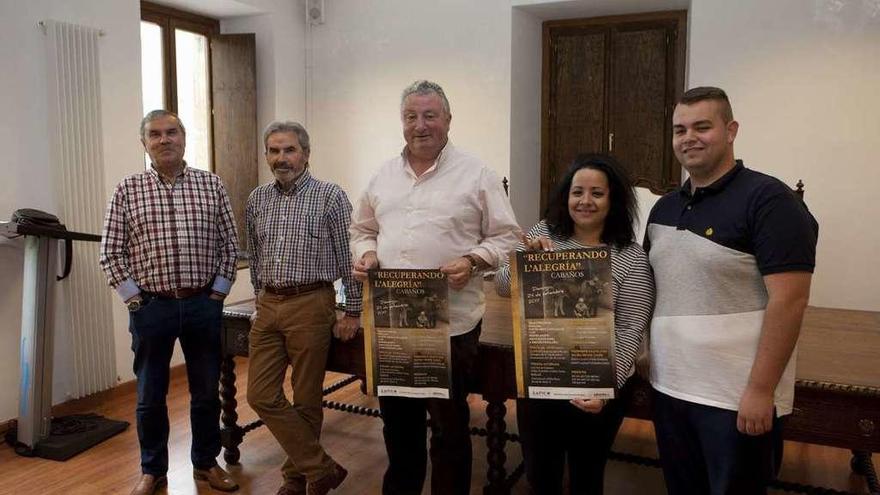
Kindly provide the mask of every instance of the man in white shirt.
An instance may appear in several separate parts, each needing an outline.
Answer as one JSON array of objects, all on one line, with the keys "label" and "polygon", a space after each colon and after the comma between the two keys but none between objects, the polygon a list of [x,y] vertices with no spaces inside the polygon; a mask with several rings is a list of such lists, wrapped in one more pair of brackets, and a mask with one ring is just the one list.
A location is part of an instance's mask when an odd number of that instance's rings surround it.
[{"label": "man in white shirt", "polygon": [[447,139],[452,115],[443,88],[431,81],[417,81],[404,90],[401,103],[401,117],[406,145],[401,154],[387,161],[373,177],[355,208],[350,233],[355,276],[365,281],[367,270],[379,267],[396,268],[441,269],[447,276],[451,290],[449,299],[452,374],[451,399],[419,399],[395,397],[379,397],[385,427],[383,432],[390,463],[383,480],[383,494],[421,494],[426,472],[426,411],[432,418],[431,461],[432,465],[431,493],[449,495],[466,494],[470,492],[471,460],[467,376],[473,376],[485,304],[481,276],[471,276],[482,270],[497,267],[518,242],[519,228],[498,176],[477,158],[454,147]]}]

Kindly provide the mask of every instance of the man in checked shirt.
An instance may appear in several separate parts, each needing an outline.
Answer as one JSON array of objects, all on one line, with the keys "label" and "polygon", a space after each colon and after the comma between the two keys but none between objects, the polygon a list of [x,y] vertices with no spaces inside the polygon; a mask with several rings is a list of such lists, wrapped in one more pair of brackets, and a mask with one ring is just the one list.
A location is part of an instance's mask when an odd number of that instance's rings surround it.
[{"label": "man in checked shirt", "polygon": [[140,445],[142,475],[131,495],[149,495],[167,483],[169,422],[166,405],[170,363],[175,341],[179,339],[185,358],[190,395],[190,416],[192,432],[191,460],[195,479],[208,481],[211,487],[224,491],[234,491],[239,487],[215,461],[221,447],[219,425],[220,403],[218,390],[221,358],[220,330],[223,301],[235,278],[237,246],[234,222],[229,200],[222,181],[215,174],[189,167],[183,159],[185,147],[185,129],[177,114],[156,109],[145,116],[140,125],[141,141],[152,162],[149,170],[124,178],[117,186],[107,209],[99,262],[110,284],[128,306],[137,388],[137,428]]},{"label": "man in checked shirt", "polygon": [[[272,122],[264,132],[265,157],[276,180],[256,188],[250,195],[246,209],[247,234],[251,258],[251,280],[257,296],[257,307],[249,337],[248,402],[268,427],[289,457],[282,468],[284,482],[277,495],[322,495],[339,486],[348,472],[330,457],[319,444],[322,421],[322,386],[332,333],[343,342],[354,337],[360,325],[361,285],[352,278],[348,231],[352,207],[344,191],[338,185],[313,178],[309,170],[310,143],[307,131],[296,122]],[[345,315],[337,320],[333,282],[341,277],[347,295]],[[283,382],[288,365],[292,367],[293,402],[289,402],[283,392]]]}]

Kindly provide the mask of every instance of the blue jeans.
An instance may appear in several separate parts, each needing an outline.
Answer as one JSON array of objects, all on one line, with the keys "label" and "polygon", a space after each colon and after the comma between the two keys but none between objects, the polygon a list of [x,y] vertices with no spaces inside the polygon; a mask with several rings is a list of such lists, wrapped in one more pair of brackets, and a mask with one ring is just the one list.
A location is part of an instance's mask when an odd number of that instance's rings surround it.
[{"label": "blue jeans", "polygon": [[764,495],[767,491],[767,485],[774,480],[781,465],[783,444],[780,418],[775,417],[771,431],[760,436],[751,436],[738,432],[736,424],[737,412],[690,402],[674,398],[654,390],[653,396],[654,422],[661,464],[669,495]]},{"label": "blue jeans", "polygon": [[219,383],[221,356],[220,332],[223,301],[210,299],[206,292],[184,299],[172,299],[144,295],[144,307],[130,314],[130,330],[134,355],[133,369],[137,379],[137,405],[136,412],[138,436],[140,445],[142,473],[158,476],[165,475],[168,469],[168,447],[169,424],[166,401],[169,384],[169,367],[176,338],[179,339],[185,359],[190,395],[190,418],[192,434],[191,461],[197,469],[208,469],[214,466],[221,449],[219,421],[220,412]]}]

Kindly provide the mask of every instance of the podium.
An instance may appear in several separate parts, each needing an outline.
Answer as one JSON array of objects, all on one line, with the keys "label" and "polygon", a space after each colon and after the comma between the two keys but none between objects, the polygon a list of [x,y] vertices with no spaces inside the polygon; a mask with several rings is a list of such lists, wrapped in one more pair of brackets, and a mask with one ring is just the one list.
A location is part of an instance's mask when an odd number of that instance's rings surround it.
[{"label": "podium", "polygon": [[[19,408],[16,432],[16,452],[25,455],[34,455],[60,460],[65,459],[125,429],[129,423],[112,421],[110,435],[101,435],[97,430],[107,429],[101,426],[89,426],[86,438],[71,435],[66,438],[52,438],[52,391],[54,336],[55,331],[54,304],[55,283],[63,278],[57,275],[58,241],[68,242],[67,253],[71,253],[70,244],[75,241],[100,242],[101,237],[97,235],[63,230],[55,227],[11,222],[0,222],[0,234],[10,238],[25,236],[24,265],[22,285],[22,316],[21,323]],[[92,440],[97,432],[101,438],[96,441]],[[71,262],[69,254],[64,262]],[[65,273],[69,271],[69,267],[65,267]]]}]

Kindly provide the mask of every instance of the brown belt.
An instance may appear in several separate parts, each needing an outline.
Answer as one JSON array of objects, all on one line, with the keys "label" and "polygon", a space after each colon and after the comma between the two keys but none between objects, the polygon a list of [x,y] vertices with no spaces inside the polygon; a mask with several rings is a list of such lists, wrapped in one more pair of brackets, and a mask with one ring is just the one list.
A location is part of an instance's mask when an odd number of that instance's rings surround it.
[{"label": "brown belt", "polygon": [[285,296],[295,296],[318,290],[324,288],[329,288],[333,286],[333,283],[322,281],[292,286],[290,287],[277,288],[265,285],[264,290],[268,293]]},{"label": "brown belt", "polygon": [[205,292],[208,288],[208,285],[203,287],[189,288],[180,288],[167,291],[162,291],[152,292],[151,294],[162,298],[179,299],[188,298]]}]

